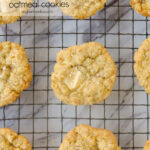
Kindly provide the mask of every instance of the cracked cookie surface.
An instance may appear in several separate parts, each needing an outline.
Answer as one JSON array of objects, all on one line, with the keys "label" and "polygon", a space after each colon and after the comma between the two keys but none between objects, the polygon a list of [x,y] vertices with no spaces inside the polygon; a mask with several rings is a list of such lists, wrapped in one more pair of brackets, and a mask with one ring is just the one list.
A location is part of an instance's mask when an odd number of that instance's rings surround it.
[{"label": "cracked cookie surface", "polygon": [[113,133],[108,130],[106,130],[98,128],[94,128],[88,125],[83,125],[83,124],[76,127],[67,134],[59,149],[60,150],[105,150],[103,149],[112,150],[121,150],[117,143],[117,140]]},{"label": "cracked cookie surface", "polygon": [[96,42],[91,42],[81,45],[77,46],[73,46],[61,51],[57,54],[57,62],[54,67],[54,71],[51,78],[52,82],[52,88],[55,93],[56,97],[63,101],[63,102],[67,104],[78,105],[92,105],[92,104],[101,102],[110,95],[110,91],[111,92],[113,87],[116,80],[117,69],[112,58],[106,49],[100,44]]},{"label": "cracked cookie surface", "polygon": [[32,150],[31,146],[29,142],[26,138],[27,137],[21,136],[23,135],[19,135],[12,130],[8,128],[1,128],[0,131],[0,150]]},{"label": "cracked cookie surface", "polygon": [[139,13],[143,15],[144,16],[150,17],[150,0],[131,0],[130,3],[130,4],[132,7],[134,9]]},{"label": "cracked cookie surface", "polygon": [[[22,1],[18,0],[0,0],[0,25],[5,24],[12,23],[16,22],[19,18],[25,14],[29,8],[29,4],[33,3],[32,2],[32,0],[20,0]],[[16,5],[17,7],[16,9],[14,6],[12,6],[18,3],[20,2],[25,4],[26,5],[21,5],[18,7],[18,5]]]},{"label": "cracked cookie surface", "polygon": [[28,88],[32,79],[31,66],[29,65],[27,57],[24,49],[22,46],[15,43],[9,42],[4,42],[0,43],[0,107],[1,107],[14,102],[20,95],[22,91]]},{"label": "cracked cookie surface", "polygon": [[67,16],[71,16],[76,19],[85,19],[90,17],[91,16],[95,15],[97,11],[103,9],[104,6],[106,2],[106,0],[50,0],[50,2],[59,3],[59,4],[62,3],[66,4],[66,3],[70,6],[66,7],[60,7],[60,8],[64,14],[69,15]]},{"label": "cracked cookie surface", "polygon": [[136,52],[134,58],[135,63],[134,66],[134,70],[140,85],[144,87],[146,92],[149,94],[150,94],[150,38],[149,38],[145,40]]}]

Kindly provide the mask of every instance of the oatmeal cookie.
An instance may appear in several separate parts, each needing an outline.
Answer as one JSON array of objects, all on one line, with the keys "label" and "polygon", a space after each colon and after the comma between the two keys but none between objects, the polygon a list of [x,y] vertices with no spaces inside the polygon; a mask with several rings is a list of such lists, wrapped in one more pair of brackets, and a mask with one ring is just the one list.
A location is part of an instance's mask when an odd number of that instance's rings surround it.
[{"label": "oatmeal cookie", "polygon": [[92,104],[101,102],[110,95],[110,91],[111,92],[113,87],[116,80],[117,69],[112,58],[106,49],[100,44],[96,42],[90,42],[82,45],[77,46],[73,46],[61,51],[57,54],[57,62],[54,68],[54,72],[52,74],[51,78],[52,84],[52,88],[55,93],[56,97],[63,101],[63,102],[67,104],[78,105],[92,105]]},{"label": "oatmeal cookie", "polygon": [[67,16],[71,16],[76,19],[85,19],[90,17],[91,16],[95,15],[97,11],[103,9],[104,6],[106,2],[106,0],[51,0],[49,1],[55,3],[60,4],[64,4],[64,7],[60,6],[60,7],[64,14],[69,15]]},{"label": "oatmeal cookie", "polygon": [[117,143],[117,140],[113,133],[108,130],[98,128],[94,128],[88,125],[83,125],[83,124],[76,127],[67,134],[59,149],[60,150],[105,150],[103,149],[112,150],[121,150]]},{"label": "oatmeal cookie", "polygon": [[31,67],[28,62],[25,51],[23,47],[15,43],[9,42],[3,42],[1,43],[0,44],[0,107],[1,107],[14,102],[20,95],[23,90],[28,88],[32,79]]},{"label": "oatmeal cookie", "polygon": [[16,134],[13,130],[6,128],[1,128],[0,131],[0,150],[32,150],[31,146],[28,140],[24,136]]},{"label": "oatmeal cookie", "polygon": [[[0,0],[0,25],[5,24],[12,23],[16,22],[19,18],[25,14],[30,7],[31,3],[32,5],[32,0],[20,0],[22,1],[18,0]],[[20,1],[20,5],[19,3]]]},{"label": "oatmeal cookie", "polygon": [[132,7],[134,9],[139,13],[143,15],[144,16],[150,17],[150,0],[131,0],[130,3],[130,4]]},{"label": "oatmeal cookie", "polygon": [[134,58],[135,63],[134,66],[134,70],[140,85],[144,87],[147,93],[150,94],[150,38],[148,39],[146,39],[139,48],[136,52]]}]

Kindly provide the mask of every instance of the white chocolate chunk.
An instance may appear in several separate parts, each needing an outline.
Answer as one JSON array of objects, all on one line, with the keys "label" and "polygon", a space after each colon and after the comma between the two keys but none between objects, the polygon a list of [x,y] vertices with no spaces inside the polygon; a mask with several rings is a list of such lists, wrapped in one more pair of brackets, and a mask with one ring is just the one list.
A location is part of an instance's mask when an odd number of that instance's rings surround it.
[{"label": "white chocolate chunk", "polygon": [[76,70],[76,71],[71,72],[71,74],[69,74],[69,76],[64,80],[66,81],[64,81],[66,85],[67,85],[70,90],[77,88],[79,84],[82,77],[82,73],[80,71]]}]

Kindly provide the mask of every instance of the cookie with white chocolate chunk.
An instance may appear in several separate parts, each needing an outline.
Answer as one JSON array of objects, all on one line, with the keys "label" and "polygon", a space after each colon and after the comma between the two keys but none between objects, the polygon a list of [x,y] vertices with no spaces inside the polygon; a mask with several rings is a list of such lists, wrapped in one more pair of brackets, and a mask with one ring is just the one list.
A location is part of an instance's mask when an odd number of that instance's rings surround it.
[{"label": "cookie with white chocolate chunk", "polygon": [[9,42],[3,42],[1,43],[0,44],[0,107],[13,103],[20,95],[22,91],[28,88],[32,79],[31,67],[28,61],[25,50],[24,49],[21,45],[15,43]]},{"label": "cookie with white chocolate chunk", "polygon": [[130,4],[132,7],[134,9],[139,13],[143,15],[143,16],[150,17],[150,0],[131,0],[130,3]]},{"label": "cookie with white chocolate chunk", "polygon": [[121,150],[121,149],[118,145],[117,140],[115,136],[111,131],[103,129],[98,128],[94,128],[88,125],[81,124],[76,127],[68,133],[67,134],[59,149],[60,150]]},{"label": "cookie with white chocolate chunk", "polygon": [[30,7],[30,4],[31,6],[33,0],[20,0],[22,1],[18,0],[0,0],[0,25],[5,24],[13,23],[15,22],[22,16],[27,12]]},{"label": "cookie with white chocolate chunk", "polygon": [[99,103],[104,101],[110,94],[116,80],[117,68],[112,58],[106,49],[100,44],[96,42],[91,42],[81,45],[76,45],[68,48],[61,51],[57,54],[57,62],[54,68],[54,72],[53,72],[51,77],[52,83],[52,88],[57,98],[58,98],[62,101],[67,104],[78,105],[91,105],[95,103]]},{"label": "cookie with white chocolate chunk", "polygon": [[12,130],[13,129],[5,128],[1,128],[0,131],[0,150],[32,150],[31,144],[29,142],[26,137],[25,137],[21,135],[19,135]]},{"label": "cookie with white chocolate chunk", "polygon": [[144,41],[136,52],[134,56],[134,60],[135,62],[134,67],[134,71],[136,75],[140,85],[144,87],[145,91],[149,94],[150,94],[150,38],[149,38]]},{"label": "cookie with white chocolate chunk", "polygon": [[[48,0],[51,2],[58,4],[62,4],[61,6],[59,6],[63,13],[69,16],[71,16],[76,19],[86,19],[96,14],[98,11],[103,9],[106,2],[106,0]],[[64,6],[62,6],[63,4]]]}]

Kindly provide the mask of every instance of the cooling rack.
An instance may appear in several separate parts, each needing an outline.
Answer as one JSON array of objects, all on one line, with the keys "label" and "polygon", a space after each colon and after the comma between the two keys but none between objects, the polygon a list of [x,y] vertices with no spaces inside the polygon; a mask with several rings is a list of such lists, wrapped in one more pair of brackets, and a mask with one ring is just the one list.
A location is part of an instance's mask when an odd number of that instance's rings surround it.
[{"label": "cooling rack", "polygon": [[[18,43],[24,46],[31,65],[32,66],[33,78],[30,88],[23,92],[19,99],[13,104],[0,109],[0,127],[6,127],[14,129],[17,132],[26,136],[32,142],[33,149],[38,150],[57,150],[66,133],[77,125],[83,123],[91,125],[95,127],[110,129],[117,136],[119,144],[123,149],[134,150],[141,150],[144,144],[149,137],[149,97],[139,85],[134,74],[133,65],[133,59],[134,53],[142,42],[144,40],[149,36],[150,28],[150,23],[149,19],[137,14],[129,5],[129,0],[107,0],[107,3],[104,9],[88,19],[82,20],[75,20],[70,17],[64,16],[53,16],[43,17],[33,16],[23,17],[17,22],[13,24],[4,25],[0,27],[0,41],[10,41]],[[80,106],[76,107],[63,104],[55,97],[50,85],[50,78],[56,59],[56,53],[62,49],[72,45],[85,43],[90,41],[98,41],[106,47],[114,59],[118,67],[117,81],[109,98],[104,103],[91,106]]]}]

